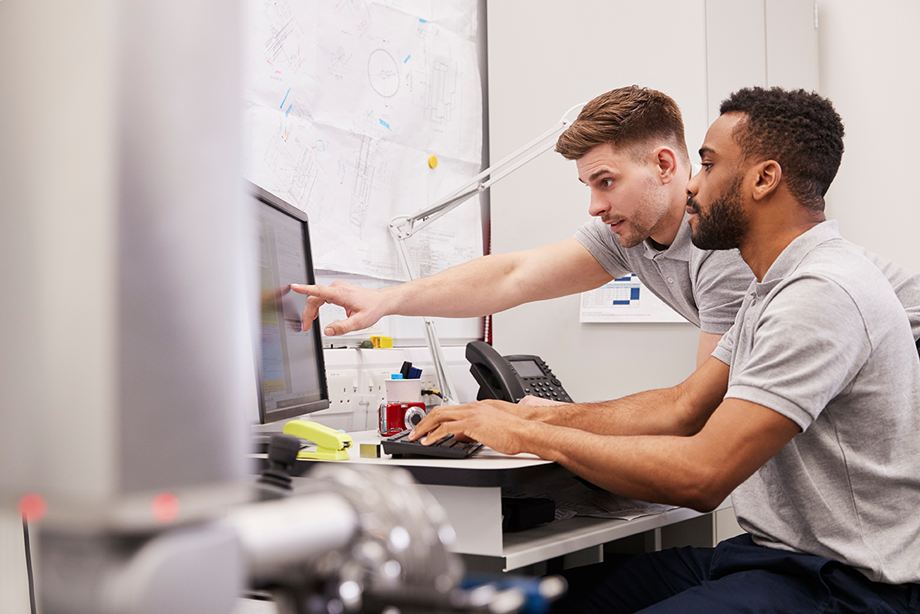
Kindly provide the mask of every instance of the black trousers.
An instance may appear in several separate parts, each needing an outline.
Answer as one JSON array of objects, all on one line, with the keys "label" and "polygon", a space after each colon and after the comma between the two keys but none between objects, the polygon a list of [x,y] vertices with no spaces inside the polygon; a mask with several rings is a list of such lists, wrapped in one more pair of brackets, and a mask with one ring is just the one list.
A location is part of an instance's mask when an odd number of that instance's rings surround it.
[{"label": "black trousers", "polygon": [[886,613],[920,612],[920,585],[891,585],[872,582],[855,570],[836,561],[816,556],[788,552],[756,545],[747,534],[724,541],[714,548],[680,548],[639,555],[621,564],[611,565],[605,563],[567,571],[571,587],[566,597],[554,604],[553,613],[610,614],[641,612],[651,614],[675,613],[684,614],[709,614],[722,612],[803,614]]}]

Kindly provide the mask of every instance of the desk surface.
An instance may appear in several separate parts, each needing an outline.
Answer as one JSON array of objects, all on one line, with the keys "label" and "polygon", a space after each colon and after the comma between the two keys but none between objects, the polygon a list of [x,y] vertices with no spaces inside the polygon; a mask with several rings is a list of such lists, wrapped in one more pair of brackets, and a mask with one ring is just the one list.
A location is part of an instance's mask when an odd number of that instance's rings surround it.
[{"label": "desk surface", "polygon": [[[540,459],[534,455],[526,454],[508,456],[484,447],[471,457],[463,459],[449,459],[414,457],[394,459],[387,455],[377,458],[361,458],[360,453],[360,444],[379,444],[381,437],[376,431],[362,431],[351,434],[355,444],[349,449],[349,462],[375,465],[400,467],[409,471],[421,484],[434,485],[478,487],[506,487],[521,486],[540,481],[571,475],[567,470],[553,462]],[[334,461],[302,460],[298,459],[292,473],[296,476],[302,476],[315,462],[342,462]]]}]

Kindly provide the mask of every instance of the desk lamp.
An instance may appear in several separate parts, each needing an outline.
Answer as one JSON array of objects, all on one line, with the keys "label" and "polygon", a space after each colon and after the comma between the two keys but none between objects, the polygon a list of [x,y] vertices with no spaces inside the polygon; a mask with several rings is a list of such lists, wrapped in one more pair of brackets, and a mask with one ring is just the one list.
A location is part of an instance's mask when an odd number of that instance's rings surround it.
[{"label": "desk lamp", "polygon": [[[410,216],[397,216],[390,221],[389,228],[409,280],[415,279],[413,274],[405,241],[436,220],[475,195],[484,191],[500,180],[522,167],[553,146],[556,137],[571,125],[572,120],[568,119],[569,115],[582,107],[584,102],[570,108],[555,125],[532,141],[474,177],[457,189],[434,203]],[[423,317],[425,337],[430,351],[445,404],[457,404],[457,398],[451,378],[447,369],[433,321],[427,317]]]}]

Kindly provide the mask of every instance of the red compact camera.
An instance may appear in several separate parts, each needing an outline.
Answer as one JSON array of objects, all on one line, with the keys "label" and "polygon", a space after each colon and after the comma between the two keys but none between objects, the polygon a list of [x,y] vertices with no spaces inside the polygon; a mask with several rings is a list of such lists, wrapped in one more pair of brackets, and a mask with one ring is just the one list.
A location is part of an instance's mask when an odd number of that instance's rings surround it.
[{"label": "red compact camera", "polygon": [[409,402],[405,403],[383,403],[378,407],[379,433],[383,436],[389,436],[415,427],[427,413],[425,404],[421,402]]}]

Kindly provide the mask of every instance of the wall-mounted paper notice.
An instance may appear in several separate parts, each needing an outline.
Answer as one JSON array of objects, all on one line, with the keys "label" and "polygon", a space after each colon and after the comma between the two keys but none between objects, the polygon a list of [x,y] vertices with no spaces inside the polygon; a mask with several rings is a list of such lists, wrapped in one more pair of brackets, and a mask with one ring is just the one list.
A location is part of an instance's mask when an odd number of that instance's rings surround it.
[{"label": "wall-mounted paper notice", "polygon": [[636,276],[632,275],[615,279],[601,287],[581,294],[580,322],[585,323],[657,322],[686,322],[686,320],[643,286]]}]

